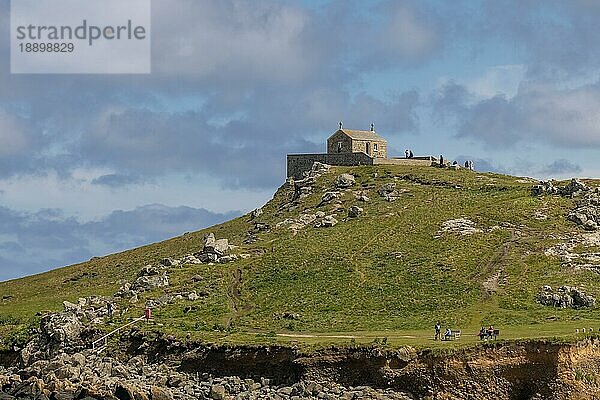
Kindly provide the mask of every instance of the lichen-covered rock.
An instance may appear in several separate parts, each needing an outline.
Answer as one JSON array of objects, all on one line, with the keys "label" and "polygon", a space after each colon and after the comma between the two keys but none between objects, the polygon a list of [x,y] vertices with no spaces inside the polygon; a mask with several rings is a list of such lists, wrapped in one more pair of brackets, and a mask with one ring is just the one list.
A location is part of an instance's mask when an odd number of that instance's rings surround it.
[{"label": "lichen-covered rock", "polygon": [[483,232],[481,229],[476,228],[476,224],[472,221],[466,218],[457,218],[459,219],[449,220],[444,222],[439,233],[449,233],[467,236]]},{"label": "lichen-covered rock", "polygon": [[351,187],[352,186],[356,183],[355,180],[354,176],[350,174],[342,174],[337,177],[337,178],[335,182],[335,186],[342,189]]}]

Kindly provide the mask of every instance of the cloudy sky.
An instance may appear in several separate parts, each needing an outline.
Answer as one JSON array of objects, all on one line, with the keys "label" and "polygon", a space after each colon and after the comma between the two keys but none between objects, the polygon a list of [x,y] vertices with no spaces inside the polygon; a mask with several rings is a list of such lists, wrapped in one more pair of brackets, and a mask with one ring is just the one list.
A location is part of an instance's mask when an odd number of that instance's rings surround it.
[{"label": "cloudy sky", "polygon": [[600,2],[593,0],[212,0],[152,0],[152,75],[10,75],[9,0],[0,0],[0,280],[18,277],[174,236],[220,222],[261,205],[285,179],[285,153],[324,151],[324,142],[342,120],[347,128],[368,129],[370,122],[389,140],[392,153],[401,154],[407,146],[416,153],[475,160],[476,168],[541,178],[600,175]]}]

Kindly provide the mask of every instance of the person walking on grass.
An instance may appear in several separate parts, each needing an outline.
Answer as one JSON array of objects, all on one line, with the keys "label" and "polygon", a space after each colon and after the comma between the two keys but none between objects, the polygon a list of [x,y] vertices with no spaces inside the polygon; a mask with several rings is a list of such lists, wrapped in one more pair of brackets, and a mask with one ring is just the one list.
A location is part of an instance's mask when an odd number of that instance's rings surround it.
[{"label": "person walking on grass", "polygon": [[441,325],[439,321],[435,324],[435,336],[434,340],[436,340],[440,339],[441,331]]}]

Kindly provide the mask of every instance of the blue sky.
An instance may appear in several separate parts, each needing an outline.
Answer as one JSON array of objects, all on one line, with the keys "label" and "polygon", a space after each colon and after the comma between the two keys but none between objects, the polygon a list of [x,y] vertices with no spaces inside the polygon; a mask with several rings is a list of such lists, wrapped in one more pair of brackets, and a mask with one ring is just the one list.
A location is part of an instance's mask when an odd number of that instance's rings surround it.
[{"label": "blue sky", "polygon": [[295,1],[287,0],[152,0],[152,75],[11,75],[9,65],[9,1],[0,0],[0,280],[26,275],[174,236],[222,221],[265,203],[285,178],[285,154],[320,151],[340,120],[349,128],[367,129],[372,121],[390,143],[391,150],[399,154],[411,147],[418,154],[444,154],[445,158],[473,159],[478,169],[544,178],[596,177],[600,176],[600,52],[598,48],[600,3],[593,0],[372,0]]}]

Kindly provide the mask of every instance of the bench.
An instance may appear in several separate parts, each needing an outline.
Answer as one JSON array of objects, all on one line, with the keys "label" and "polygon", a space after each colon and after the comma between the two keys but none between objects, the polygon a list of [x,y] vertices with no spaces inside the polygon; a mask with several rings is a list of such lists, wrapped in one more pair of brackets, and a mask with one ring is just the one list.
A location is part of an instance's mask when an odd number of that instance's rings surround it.
[{"label": "bench", "polygon": [[486,334],[482,336],[478,334],[480,340],[484,340],[492,339],[496,340],[500,333],[501,332],[497,329],[494,329],[492,334],[490,335],[489,335],[486,330]]},{"label": "bench", "polygon": [[451,332],[450,336],[448,336],[442,335],[443,340],[451,340],[460,339],[461,335],[461,330],[454,330],[456,331],[451,330]]}]

